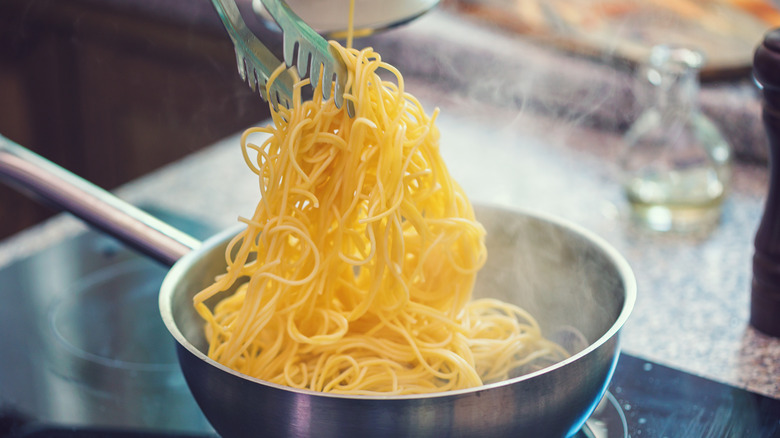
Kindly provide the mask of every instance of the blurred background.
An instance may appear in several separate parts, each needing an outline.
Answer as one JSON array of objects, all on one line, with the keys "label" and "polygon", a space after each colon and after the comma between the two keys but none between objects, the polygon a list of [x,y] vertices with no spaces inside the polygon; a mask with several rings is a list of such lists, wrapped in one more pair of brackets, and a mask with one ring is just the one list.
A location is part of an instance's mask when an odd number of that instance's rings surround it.
[{"label": "blurred background", "polygon": [[[269,116],[266,107],[237,77],[232,45],[210,3],[204,0],[3,0],[0,7],[0,133],[105,188],[112,189]],[[515,36],[529,46],[524,53],[469,47],[470,41],[479,39],[479,34],[447,35],[451,21],[436,21],[415,41],[395,30],[361,43],[377,45],[405,75],[441,79],[450,92],[504,106],[568,117],[572,120],[612,131],[624,130],[635,115],[633,105],[631,70],[645,59],[652,44],[672,40],[704,50],[708,60],[700,75],[710,91],[702,94],[703,106],[730,134],[736,153],[749,160],[765,161],[766,152],[749,137],[756,131],[757,97],[748,75],[753,51],[766,29],[780,25],[780,15],[769,0],[444,0],[436,13]],[[48,217],[52,212],[8,188],[0,186],[0,239]],[[279,34],[260,20],[249,25],[272,47],[278,46]],[[498,57],[510,65],[474,83],[474,76]],[[246,16],[252,16],[251,0],[238,0]],[[420,39],[427,35],[439,42],[428,45]],[[457,50],[474,56],[453,56]]]},{"label": "blurred background", "polygon": [[[111,189],[209,144],[268,116],[267,108],[237,76],[233,47],[209,1],[105,0],[3,0],[0,7],[0,133],[102,187]],[[50,209],[36,204],[8,187],[0,187],[0,237],[14,233],[52,214]]]}]

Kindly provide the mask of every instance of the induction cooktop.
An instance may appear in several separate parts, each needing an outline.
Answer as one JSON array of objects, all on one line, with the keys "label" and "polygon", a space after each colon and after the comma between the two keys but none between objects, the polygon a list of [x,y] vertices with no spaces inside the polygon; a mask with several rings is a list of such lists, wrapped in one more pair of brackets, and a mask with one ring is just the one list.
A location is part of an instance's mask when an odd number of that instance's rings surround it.
[{"label": "induction cooktop", "polygon": [[[0,406],[0,437],[214,437],[214,432],[191,397],[176,362],[172,340],[157,314],[157,292],[167,269],[127,249],[113,239],[88,230],[0,270]],[[780,438],[780,401],[674,369],[623,352],[606,396],[577,438],[650,437],[658,438],[741,437]],[[154,207],[146,210],[194,236],[202,239],[217,231],[208,226]]]}]

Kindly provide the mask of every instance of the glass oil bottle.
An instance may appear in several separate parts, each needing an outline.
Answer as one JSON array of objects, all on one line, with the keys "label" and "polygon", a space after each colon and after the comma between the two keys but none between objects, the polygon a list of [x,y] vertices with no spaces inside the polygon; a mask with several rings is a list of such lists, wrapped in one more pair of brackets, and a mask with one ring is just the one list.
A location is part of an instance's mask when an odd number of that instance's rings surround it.
[{"label": "glass oil bottle", "polygon": [[625,145],[620,158],[623,188],[631,207],[633,220],[653,230],[685,233],[710,230],[717,225],[721,212],[721,205],[727,193],[730,180],[731,149],[718,129],[709,118],[700,111],[698,103],[699,72],[704,62],[704,54],[691,49],[668,46],[654,46],[651,52],[648,64],[641,70],[640,79],[650,91],[650,103],[624,136]]}]

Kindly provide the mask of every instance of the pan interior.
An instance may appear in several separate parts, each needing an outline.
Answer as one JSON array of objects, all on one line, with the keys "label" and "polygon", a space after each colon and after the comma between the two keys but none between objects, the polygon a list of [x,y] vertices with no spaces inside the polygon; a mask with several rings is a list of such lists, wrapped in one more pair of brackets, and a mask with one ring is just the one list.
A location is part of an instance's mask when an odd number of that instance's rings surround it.
[{"label": "pan interior", "polygon": [[488,231],[486,239],[488,261],[478,276],[474,291],[474,298],[492,297],[516,304],[530,312],[539,323],[545,336],[562,344],[570,354],[575,354],[603,337],[614,327],[626,304],[627,274],[621,271],[611,251],[593,236],[566,224],[549,219],[492,208],[482,208],[477,210],[479,219]]}]

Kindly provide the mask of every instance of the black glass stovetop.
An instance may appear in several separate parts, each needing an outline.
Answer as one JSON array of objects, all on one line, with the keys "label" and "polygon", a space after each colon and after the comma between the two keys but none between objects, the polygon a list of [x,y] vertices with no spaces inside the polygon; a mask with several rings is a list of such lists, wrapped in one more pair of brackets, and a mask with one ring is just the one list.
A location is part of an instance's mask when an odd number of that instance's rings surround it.
[{"label": "black glass stovetop", "polygon": [[[214,433],[196,406],[179,371],[171,339],[157,314],[157,291],[167,269],[128,250],[110,238],[90,231],[66,240],[0,270],[0,437],[214,437]],[[780,438],[780,401],[622,353],[607,394],[585,429],[576,438],[650,437],[655,438],[743,437]],[[196,237],[205,238],[217,230],[150,206],[150,212]],[[120,300],[123,314],[110,311]]]}]

